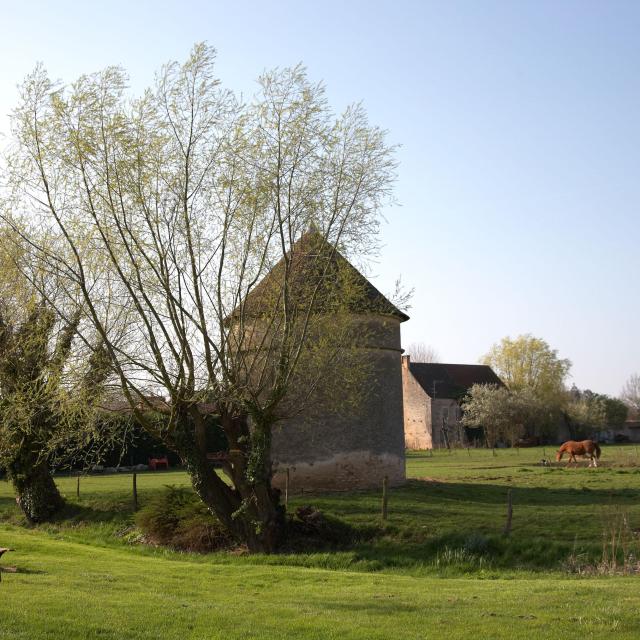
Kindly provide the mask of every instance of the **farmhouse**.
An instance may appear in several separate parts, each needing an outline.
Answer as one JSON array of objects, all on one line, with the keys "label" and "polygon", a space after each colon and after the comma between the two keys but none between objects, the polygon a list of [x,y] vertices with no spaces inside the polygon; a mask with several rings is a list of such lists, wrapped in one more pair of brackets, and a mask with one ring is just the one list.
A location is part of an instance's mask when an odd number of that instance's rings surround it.
[{"label": "farmhouse", "polygon": [[[316,313],[324,319],[314,325],[315,339],[322,345],[323,332],[336,332],[334,309],[336,292],[335,280],[348,281],[348,289],[359,293],[347,303],[348,312],[342,314],[339,322],[348,324],[349,335],[353,336],[351,362],[357,370],[347,389],[335,384],[329,371],[325,378],[325,389],[322,384],[303,400],[302,410],[286,415],[274,428],[272,450],[275,486],[283,487],[287,476],[291,491],[296,492],[317,489],[342,490],[380,486],[385,475],[392,486],[404,483],[405,474],[400,326],[409,317],[398,309],[316,231],[309,231],[294,244],[290,266],[296,273],[291,280],[292,296],[303,295],[310,283],[321,281],[317,299],[326,300],[316,307]],[[254,319],[244,323],[254,335],[264,336],[264,331],[256,328],[262,321],[261,308],[280,296],[282,264],[281,260],[244,301],[245,312]],[[328,273],[318,274],[316,255],[329,250],[332,257]],[[297,404],[299,390],[294,389],[288,403],[290,407]]]},{"label": "farmhouse", "polygon": [[429,449],[443,447],[464,441],[464,432],[460,423],[461,413],[460,403],[462,398],[474,384],[485,384],[504,385],[489,366],[480,365],[431,363],[412,363],[408,354],[402,358],[402,379],[404,406],[404,430],[406,447],[412,449]]}]

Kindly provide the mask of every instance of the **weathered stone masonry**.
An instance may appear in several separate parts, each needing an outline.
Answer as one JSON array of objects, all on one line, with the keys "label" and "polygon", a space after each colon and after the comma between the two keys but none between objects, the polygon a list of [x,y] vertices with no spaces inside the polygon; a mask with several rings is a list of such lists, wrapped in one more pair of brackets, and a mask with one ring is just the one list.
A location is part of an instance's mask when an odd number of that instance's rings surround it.
[{"label": "weathered stone masonry", "polygon": [[356,406],[346,413],[334,410],[320,410],[284,422],[274,432],[273,459],[276,472],[273,483],[277,486],[283,486],[286,469],[289,468],[290,490],[295,493],[315,489],[345,490],[381,486],[384,475],[388,476],[390,485],[399,485],[405,481],[405,468],[400,333],[400,317],[368,315],[353,319],[358,322],[365,321],[376,343],[362,348],[362,357],[367,359],[367,377],[362,383],[365,388]]},{"label": "weathered stone masonry", "polygon": [[[330,384],[330,401],[323,401],[323,389],[303,405],[301,415],[283,420],[274,426],[272,445],[273,485],[282,488],[288,475],[292,494],[310,490],[351,490],[357,488],[381,487],[385,475],[391,485],[399,485],[405,481],[405,460],[400,336],[400,324],[408,319],[338,252],[333,249],[316,231],[310,231],[299,239],[292,249],[291,268],[296,270],[291,285],[304,293],[306,281],[318,281],[318,272],[313,259],[328,249],[335,263],[335,274],[349,283],[349,289],[360,293],[353,303],[348,303],[347,326],[353,338],[355,372],[363,371],[362,380],[356,379],[357,390],[342,389]],[[245,300],[245,312],[251,321],[244,325],[252,340],[259,344],[261,316],[266,301],[278,299],[282,268],[279,262]],[[328,281],[326,298],[330,303],[334,288],[324,273],[320,276]],[[330,309],[326,330],[332,330]],[[295,405],[296,389],[291,389],[292,398]],[[325,317],[321,304],[319,314]],[[323,300],[324,292],[317,296]]]}]

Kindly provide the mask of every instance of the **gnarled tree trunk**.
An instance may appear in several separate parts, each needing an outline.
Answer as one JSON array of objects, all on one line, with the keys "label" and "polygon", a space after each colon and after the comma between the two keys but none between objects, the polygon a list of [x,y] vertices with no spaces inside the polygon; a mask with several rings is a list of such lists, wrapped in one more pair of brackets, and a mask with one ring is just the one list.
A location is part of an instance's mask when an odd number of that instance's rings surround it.
[{"label": "gnarled tree trunk", "polygon": [[34,455],[26,455],[11,463],[8,468],[8,473],[16,493],[16,501],[30,523],[38,523],[50,520],[64,505],[64,501],[53,479],[46,460],[39,459]]},{"label": "gnarled tree trunk", "polygon": [[[238,417],[222,416],[223,428],[230,444],[229,456],[224,466],[225,471],[232,481],[233,487],[228,485],[217,473],[212,463],[207,459],[206,440],[202,435],[204,424],[201,416],[194,411],[195,433],[193,438],[189,437],[188,431],[184,431],[176,448],[186,464],[194,489],[209,509],[236,538],[247,545],[249,551],[256,553],[272,553],[276,551],[283,536],[285,526],[284,507],[279,504],[279,492],[271,487],[270,458],[270,438],[262,436],[254,430],[250,433],[246,416]],[[256,447],[255,438],[261,438],[261,443]]]}]

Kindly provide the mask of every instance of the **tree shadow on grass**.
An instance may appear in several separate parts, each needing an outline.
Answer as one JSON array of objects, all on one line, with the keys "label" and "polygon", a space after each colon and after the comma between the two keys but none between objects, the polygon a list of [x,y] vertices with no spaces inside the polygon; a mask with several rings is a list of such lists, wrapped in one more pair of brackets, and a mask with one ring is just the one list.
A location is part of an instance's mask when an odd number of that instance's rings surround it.
[{"label": "tree shadow on grass", "polygon": [[[640,489],[630,488],[592,488],[584,486],[567,488],[563,487],[534,487],[518,485],[456,482],[444,482],[412,479],[402,486],[389,490],[390,511],[411,513],[413,508],[440,501],[494,505],[505,505],[507,493],[510,488],[520,504],[553,507],[561,506],[604,505],[637,503],[640,496]],[[371,514],[371,507],[379,505],[381,493],[377,491],[354,494],[319,494],[309,497],[307,501],[333,507],[342,514],[354,514],[359,512]]]},{"label": "tree shadow on grass", "polygon": [[12,506],[16,506],[15,498],[12,496],[0,496],[0,512],[11,507]]},{"label": "tree shadow on grass", "polygon": [[[573,553],[583,553],[593,560],[602,555],[602,533],[609,525],[612,514],[635,508],[631,520],[637,520],[640,490],[632,488],[540,487],[461,482],[439,482],[423,480],[410,480],[404,486],[390,489],[388,500],[389,519],[383,523],[380,517],[381,492],[335,495],[326,494],[310,497],[310,502],[330,514],[358,523],[377,522],[380,528],[377,537],[354,546],[355,561],[364,567],[393,568],[429,567],[442,571],[474,572],[492,567],[503,569],[558,569]],[[507,492],[510,488],[512,492],[514,507],[514,530],[510,536],[503,535],[506,513]]]},{"label": "tree shadow on grass", "polygon": [[133,511],[130,505],[122,505],[119,509],[118,505],[111,504],[101,507],[94,504],[87,505],[76,502],[67,501],[61,511],[57,513],[51,521],[54,524],[76,524],[80,523],[95,524],[121,522],[129,522],[133,514]]},{"label": "tree shadow on grass", "polygon": [[15,497],[11,495],[12,496],[0,496],[0,523],[3,522],[15,521],[21,517],[22,513],[15,501]]},{"label": "tree shadow on grass", "polygon": [[[344,545],[332,550],[310,545],[302,550],[288,549],[289,559],[282,558],[282,562],[310,566],[368,571],[391,569],[436,571],[455,574],[482,571],[489,568],[506,569],[557,569],[576,548],[576,537],[580,538],[579,552],[595,558],[601,551],[600,522],[593,524],[594,516],[611,509],[620,511],[640,504],[640,490],[632,488],[542,487],[480,482],[443,482],[412,479],[403,486],[389,490],[389,520],[383,522],[380,517],[381,491],[305,495],[291,500],[289,511],[303,504],[313,505],[329,516],[335,516],[352,526],[357,534]],[[103,530],[109,535],[117,528],[131,524],[133,515],[132,504],[122,497],[107,496],[69,501],[53,522],[54,527],[69,528],[114,525]],[[506,512],[506,495],[511,487],[514,504],[514,532],[508,537],[502,535]],[[0,521],[5,513],[19,514],[19,510],[10,495],[0,498]],[[576,475],[575,482],[582,484],[587,476]]]},{"label": "tree shadow on grass", "polygon": [[[94,504],[86,505],[76,502],[66,501],[62,509],[43,525],[47,526],[52,525],[73,527],[82,524],[98,524],[129,523],[132,517],[133,511],[130,505],[124,505],[120,508],[112,503],[102,506]],[[0,521],[28,527],[33,527],[27,521],[13,497],[0,497]]]},{"label": "tree shadow on grass", "polygon": [[7,574],[16,574],[39,575],[45,575],[49,572],[43,570],[31,569],[23,567],[17,566],[0,566],[0,573]]}]

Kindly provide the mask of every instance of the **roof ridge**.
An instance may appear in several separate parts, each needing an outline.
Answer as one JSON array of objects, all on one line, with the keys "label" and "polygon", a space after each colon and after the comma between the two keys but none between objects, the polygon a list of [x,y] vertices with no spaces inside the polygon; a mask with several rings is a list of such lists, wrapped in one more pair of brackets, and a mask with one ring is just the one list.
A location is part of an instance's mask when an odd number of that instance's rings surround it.
[{"label": "roof ridge", "polygon": [[[293,256],[292,265],[298,255],[299,267],[304,280],[305,266],[311,256],[315,255],[325,248],[331,248],[330,261],[337,265],[344,264],[362,289],[362,301],[354,304],[353,312],[366,312],[397,317],[402,323],[410,317],[399,309],[363,274],[317,229],[309,228],[288,248],[287,256]],[[285,258],[281,257],[253,288],[244,299],[243,306],[247,309],[247,302],[254,307],[254,313],[258,313],[261,303],[261,296],[265,301],[269,296],[269,287],[278,288],[277,273],[282,267]],[[237,307],[230,317],[234,316],[239,312]]]},{"label": "roof ridge", "polygon": [[502,382],[493,370],[490,365],[478,364],[450,363],[427,363],[413,362],[409,360],[409,369],[418,383],[429,396],[444,399],[456,399],[465,394],[469,388],[475,384],[491,384],[503,386]]}]

